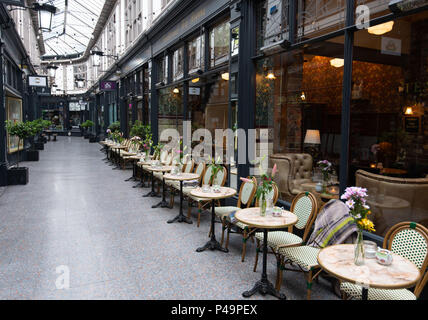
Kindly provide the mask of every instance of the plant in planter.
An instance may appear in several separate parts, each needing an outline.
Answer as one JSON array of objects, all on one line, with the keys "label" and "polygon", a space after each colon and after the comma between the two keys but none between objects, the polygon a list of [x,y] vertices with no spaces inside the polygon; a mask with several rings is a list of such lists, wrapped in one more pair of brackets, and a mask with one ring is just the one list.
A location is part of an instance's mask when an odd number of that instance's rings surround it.
[{"label": "plant in planter", "polygon": [[89,139],[90,137],[89,131],[88,133],[89,128],[91,128],[96,124],[90,120],[88,120],[84,122],[81,126],[84,130],[84,137],[85,139]]},{"label": "plant in planter", "polygon": [[10,185],[23,184],[28,184],[28,168],[20,168],[19,165],[20,161],[21,143],[22,142],[33,135],[33,130],[32,126],[25,122],[16,122],[14,123],[10,121],[6,121],[6,127],[7,131],[11,137],[17,137],[18,139],[17,165],[17,168],[8,171],[8,182]]},{"label": "plant in planter", "polygon": [[120,131],[121,127],[120,126],[120,122],[118,121],[114,122],[107,128],[112,132]]}]

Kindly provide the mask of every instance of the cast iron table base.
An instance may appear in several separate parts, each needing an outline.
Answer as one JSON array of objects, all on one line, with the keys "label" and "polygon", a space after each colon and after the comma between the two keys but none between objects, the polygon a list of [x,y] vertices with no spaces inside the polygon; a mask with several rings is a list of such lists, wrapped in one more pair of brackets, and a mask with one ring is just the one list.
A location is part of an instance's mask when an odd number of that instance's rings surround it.
[{"label": "cast iron table base", "polygon": [[203,247],[197,249],[196,252],[200,253],[205,251],[209,249],[213,251],[217,250],[226,253],[230,252],[229,251],[228,249],[222,247],[220,243],[216,240],[215,233],[215,201],[213,198],[212,203],[212,210],[211,229],[212,229],[211,238]]},{"label": "cast iron table base", "polygon": [[262,230],[264,234],[263,255],[263,269],[262,276],[261,280],[256,283],[253,289],[250,290],[243,293],[243,298],[248,298],[252,296],[257,293],[264,295],[268,294],[282,300],[286,300],[286,296],[277,291],[267,277],[267,254],[268,250],[267,247],[268,233],[267,229]]},{"label": "cast iron table base", "polygon": [[[180,211],[178,216],[171,220],[167,221],[168,224],[171,224],[176,222],[181,223],[193,224],[193,221],[192,221],[183,214],[183,181],[180,181]],[[169,208],[170,208],[168,205],[166,206]]]}]

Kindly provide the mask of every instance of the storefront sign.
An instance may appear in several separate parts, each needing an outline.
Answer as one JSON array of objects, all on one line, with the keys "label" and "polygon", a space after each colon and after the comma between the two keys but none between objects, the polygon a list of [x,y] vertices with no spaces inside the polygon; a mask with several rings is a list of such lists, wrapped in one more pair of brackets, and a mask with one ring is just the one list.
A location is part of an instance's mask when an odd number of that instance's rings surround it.
[{"label": "storefront sign", "polygon": [[101,81],[100,84],[100,90],[103,91],[115,91],[116,89],[116,82],[110,81]]},{"label": "storefront sign", "polygon": [[395,13],[405,12],[416,9],[421,8],[428,5],[426,0],[391,0],[389,4],[389,9]]},{"label": "storefront sign", "polygon": [[35,93],[36,91],[37,95],[42,96],[51,96],[51,88],[49,87],[35,87]]},{"label": "storefront sign", "polygon": [[28,79],[29,86],[38,87],[47,87],[47,77],[43,76],[29,76]]},{"label": "storefront sign", "polygon": [[198,87],[189,87],[189,95],[200,95],[200,93],[201,89]]},{"label": "storefront sign", "polygon": [[401,56],[402,48],[402,43],[401,39],[397,39],[386,37],[382,37],[381,46],[381,53],[390,55]]}]

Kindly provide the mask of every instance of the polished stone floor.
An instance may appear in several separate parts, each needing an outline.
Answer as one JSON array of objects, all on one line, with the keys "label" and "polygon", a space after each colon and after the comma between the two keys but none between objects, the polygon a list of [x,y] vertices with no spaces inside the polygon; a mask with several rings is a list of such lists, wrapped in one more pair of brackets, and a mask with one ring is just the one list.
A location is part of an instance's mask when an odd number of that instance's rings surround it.
[{"label": "polished stone floor", "polygon": [[[102,161],[103,155],[98,144],[90,144],[82,138],[59,137],[58,142],[49,142],[40,153],[40,162],[22,164],[30,168],[30,183],[26,186],[7,187],[0,199],[0,299],[235,299],[242,299],[242,292],[251,288],[261,275],[252,271],[255,250],[253,244],[249,244],[247,262],[240,262],[241,237],[231,235],[230,253],[210,252],[196,253],[195,249],[208,241],[209,215],[205,214],[199,229],[195,225],[171,224],[165,223],[179,212],[177,206],[172,210],[151,208],[159,199],[141,197],[148,189],[133,189],[134,182],[125,182],[132,172],[114,170]],[[291,299],[306,299],[306,287],[303,275],[294,273],[285,273],[283,292]],[[330,283],[323,279],[313,285],[313,299],[338,299],[330,290]],[[70,288],[66,290],[56,289],[64,274],[60,266],[66,266],[70,273]],[[272,281],[275,275],[275,265],[273,257],[269,257],[268,274]],[[257,295],[252,299],[271,299]]]}]

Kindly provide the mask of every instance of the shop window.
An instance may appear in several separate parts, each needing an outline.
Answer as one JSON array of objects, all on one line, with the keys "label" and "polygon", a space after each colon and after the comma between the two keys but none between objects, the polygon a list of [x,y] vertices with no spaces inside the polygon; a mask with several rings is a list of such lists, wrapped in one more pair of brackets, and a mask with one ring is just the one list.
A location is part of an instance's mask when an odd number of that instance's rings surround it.
[{"label": "shop window", "polygon": [[188,52],[189,58],[188,56],[189,64],[189,74],[191,74],[195,73],[199,70],[204,70],[205,63],[204,62],[205,56],[204,51],[205,53],[205,43],[204,39],[205,39],[204,35],[200,35],[200,36],[189,42],[188,48]]},{"label": "shop window", "polygon": [[346,0],[334,0],[330,1],[316,0],[297,0],[297,40],[302,41],[308,39],[317,37],[334,31],[344,28],[345,24],[346,10]]},{"label": "shop window", "polygon": [[232,57],[238,55],[239,53],[239,35],[240,37],[239,31],[239,27],[236,27],[232,29],[231,34],[231,55]]},{"label": "shop window", "polygon": [[211,54],[210,59],[211,63],[211,67],[215,67],[224,63],[228,61],[229,55],[230,46],[229,42],[230,38],[230,26],[228,22],[225,22],[213,28],[210,33],[210,50]]},{"label": "shop window", "polygon": [[[22,100],[20,99],[9,97],[7,95],[5,100],[7,113],[7,120],[13,122],[11,123],[21,122],[23,121],[22,110]],[[8,153],[16,153],[19,149],[23,150],[23,141],[21,141],[21,144],[18,150],[18,145],[19,139],[16,137],[11,137],[8,133],[7,141],[8,149]]]},{"label": "shop window", "polygon": [[[271,168],[276,163],[283,173],[277,177],[282,199],[290,202],[301,191],[314,191],[318,179],[314,174],[316,162],[325,159],[331,162],[338,173],[340,156],[343,67],[334,67],[330,62],[343,55],[343,38],[335,38],[326,41],[288,52],[274,55],[270,58],[262,59],[257,62],[256,86],[256,108],[255,123],[257,143],[256,147],[257,157],[265,158],[263,164],[264,169]],[[310,132],[317,132],[318,141],[307,139]],[[337,173],[331,180],[337,183]],[[259,174],[256,167],[253,174]]]},{"label": "shop window", "polygon": [[158,71],[158,83],[163,83],[163,85],[166,85],[168,82],[168,59],[169,61],[168,55],[165,55],[164,57],[159,60]]},{"label": "shop window", "polygon": [[428,189],[428,68],[428,42],[425,35],[428,28],[428,15],[426,12],[401,18],[390,22],[390,27],[379,35],[368,30],[360,30],[355,33],[351,107],[350,170],[349,185],[356,185],[368,188],[369,201],[372,211],[370,218],[375,224],[376,234],[384,236],[388,229],[397,223],[404,221],[413,221],[428,226],[428,206],[427,199]]},{"label": "shop window", "polygon": [[183,129],[183,111],[182,106],[183,86],[178,86],[176,87],[171,87],[160,89],[158,94],[159,98],[158,119],[159,133],[166,129],[177,129],[182,135]]},{"label": "shop window", "polygon": [[184,55],[184,49],[183,47],[173,52],[173,81],[176,81],[184,77],[184,70],[183,66],[184,58],[183,53]]},{"label": "shop window", "polygon": [[288,31],[288,12],[289,0],[266,0],[258,3],[257,8],[257,48],[260,49],[265,47],[269,47],[289,38]]}]

